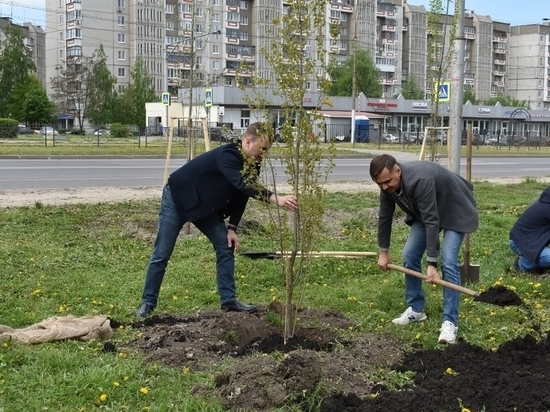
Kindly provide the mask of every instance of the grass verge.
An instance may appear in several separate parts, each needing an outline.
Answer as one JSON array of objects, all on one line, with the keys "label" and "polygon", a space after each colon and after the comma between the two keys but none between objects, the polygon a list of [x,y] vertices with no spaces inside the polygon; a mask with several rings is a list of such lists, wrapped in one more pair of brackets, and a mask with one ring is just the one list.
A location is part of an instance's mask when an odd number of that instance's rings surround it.
[{"label": "grass verge", "polygon": [[[0,209],[1,247],[3,290],[0,295],[0,323],[14,327],[25,327],[52,316],[105,314],[123,323],[131,323],[139,302],[146,267],[156,230],[158,201],[136,201],[116,204],[76,205],[61,207],[47,206],[37,203],[32,207]],[[103,342],[63,342],[31,345],[3,340],[0,344],[0,408],[5,411],[40,410],[73,411],[109,410],[148,411],[184,410],[193,411],[221,411],[217,399],[190,395],[197,382],[212,388],[212,379],[209,373],[170,368],[147,361],[135,352],[102,353]],[[513,288],[525,301],[525,307],[500,307],[473,301],[470,297],[462,296],[459,335],[471,343],[490,350],[515,337],[530,334],[540,339],[550,328],[550,280],[514,275],[509,271],[514,258],[508,247],[508,232],[519,215],[539,194],[545,185],[531,179],[516,185],[476,184],[475,191],[480,214],[480,229],[471,236],[471,262],[481,266],[481,282],[470,288],[482,291],[498,283]],[[406,309],[403,297],[403,275],[396,272],[379,272],[375,259],[312,259],[311,272],[303,302],[305,306],[339,310],[355,320],[361,330],[396,336],[411,346],[435,347],[441,316],[442,288],[426,285],[428,322],[405,328],[391,324],[391,319]],[[157,312],[188,313],[198,309],[218,307],[219,302],[214,279],[214,254],[208,240],[193,230],[190,235],[181,236],[165,278]],[[329,193],[326,199],[327,217],[319,250],[377,251],[376,240],[377,193]],[[284,289],[276,261],[252,260],[239,256],[237,262],[238,291],[244,301],[265,305],[273,299],[281,300]],[[244,250],[267,250],[274,246],[267,240],[272,229],[263,217],[266,212],[258,203],[252,202],[244,218],[260,222],[260,231],[240,235]],[[408,231],[398,218],[392,238],[392,258],[400,265],[400,252]],[[114,344],[118,347],[135,338],[139,332],[130,328],[115,330]]]}]

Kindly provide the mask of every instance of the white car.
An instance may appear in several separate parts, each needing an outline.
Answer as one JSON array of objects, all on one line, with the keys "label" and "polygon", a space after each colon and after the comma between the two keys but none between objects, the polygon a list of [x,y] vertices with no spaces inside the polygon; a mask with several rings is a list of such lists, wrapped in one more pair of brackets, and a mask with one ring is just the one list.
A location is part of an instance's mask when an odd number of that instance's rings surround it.
[{"label": "white car", "polygon": [[393,144],[399,143],[399,136],[395,136],[391,134],[384,134],[382,137],[382,141],[384,141],[388,143]]},{"label": "white car", "polygon": [[51,127],[42,127],[39,132],[39,134],[44,135],[49,135],[58,136],[59,134],[56,130]]},{"label": "white car", "polygon": [[103,129],[99,129],[94,131],[94,135],[99,136],[109,135],[109,131]]}]

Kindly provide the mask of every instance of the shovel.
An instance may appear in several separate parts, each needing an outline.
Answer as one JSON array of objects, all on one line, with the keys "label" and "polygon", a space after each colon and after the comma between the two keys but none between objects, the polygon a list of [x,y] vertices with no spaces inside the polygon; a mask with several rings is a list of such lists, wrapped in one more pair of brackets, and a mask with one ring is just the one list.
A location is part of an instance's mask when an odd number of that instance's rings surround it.
[{"label": "shovel", "polygon": [[[479,265],[470,265],[470,234],[466,232],[464,240],[464,249],[463,253],[464,257],[464,262],[460,267],[461,279],[461,283],[475,283],[479,281],[479,277],[480,269]],[[469,123],[467,131],[466,160],[467,160],[466,169],[466,178],[468,182],[471,182],[471,172],[472,142],[472,125]]]},{"label": "shovel", "polygon": [[[448,288],[473,297],[479,297],[480,295],[478,292],[459,285],[457,285],[441,279],[434,279],[433,283],[437,284],[444,287]],[[399,271],[408,275],[414,276],[425,280],[427,279],[427,275],[407,268],[392,264],[387,264],[387,268]]]},{"label": "shovel", "polygon": [[[363,258],[377,256],[377,253],[373,252],[360,252],[338,251],[318,251],[308,253],[309,256],[314,257],[322,257],[345,258]],[[267,259],[277,259],[283,257],[287,257],[292,254],[289,252],[282,253],[278,251],[252,251],[250,252],[242,252],[241,255],[254,259],[262,258]]]}]

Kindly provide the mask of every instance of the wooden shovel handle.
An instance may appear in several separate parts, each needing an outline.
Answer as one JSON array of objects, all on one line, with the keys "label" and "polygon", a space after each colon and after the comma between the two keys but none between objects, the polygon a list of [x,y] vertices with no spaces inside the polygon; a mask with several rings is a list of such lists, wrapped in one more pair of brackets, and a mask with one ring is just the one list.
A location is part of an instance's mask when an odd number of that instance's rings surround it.
[{"label": "wooden shovel handle", "polygon": [[[449,282],[444,280],[438,279],[434,279],[433,283],[435,283],[441,286],[446,287],[473,297],[478,297],[479,293],[475,291]],[[420,278],[426,280],[427,276],[424,274],[407,268],[392,264],[388,264],[387,267],[390,269],[396,270],[406,274]]]}]

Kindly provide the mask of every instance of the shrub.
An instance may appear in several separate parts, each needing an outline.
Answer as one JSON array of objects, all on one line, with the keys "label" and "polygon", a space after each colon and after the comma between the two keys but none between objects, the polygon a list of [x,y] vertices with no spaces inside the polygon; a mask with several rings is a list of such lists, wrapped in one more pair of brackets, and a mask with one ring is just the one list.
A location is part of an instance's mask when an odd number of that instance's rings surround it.
[{"label": "shrub", "polygon": [[120,123],[112,123],[110,128],[110,132],[111,136],[116,137],[127,137],[129,133],[128,127],[127,126]]},{"label": "shrub", "polygon": [[18,134],[18,121],[13,119],[4,118],[0,118],[0,138],[17,138]]}]

